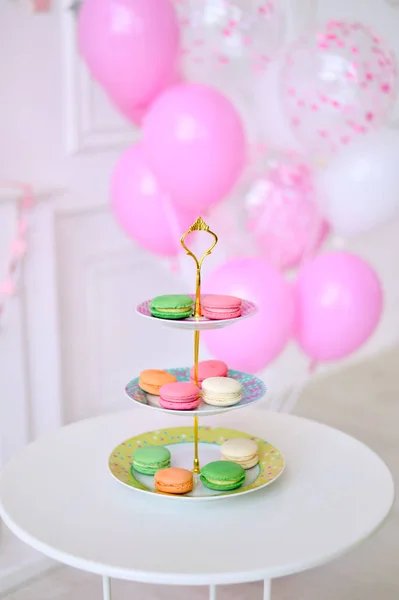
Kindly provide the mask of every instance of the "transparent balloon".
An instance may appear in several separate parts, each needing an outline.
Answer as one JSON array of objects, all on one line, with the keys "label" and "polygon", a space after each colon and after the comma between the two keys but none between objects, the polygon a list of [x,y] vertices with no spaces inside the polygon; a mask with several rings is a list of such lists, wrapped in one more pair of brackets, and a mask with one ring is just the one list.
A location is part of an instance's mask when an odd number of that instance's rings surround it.
[{"label": "transparent balloon", "polygon": [[287,55],[281,76],[282,101],[288,119],[294,133],[307,151],[314,157],[322,160],[349,144],[356,138],[381,125],[386,121],[394,105],[397,94],[397,71],[394,55],[381,38],[364,25],[333,20],[293,45]]},{"label": "transparent balloon", "polygon": [[272,61],[269,65],[267,70],[260,76],[254,79],[252,83],[253,91],[253,109],[249,115],[250,121],[250,131],[254,132],[252,139],[254,139],[271,151],[290,151],[303,152],[303,148],[294,133],[287,118],[281,102],[280,85],[280,75],[283,62],[283,56]]},{"label": "transparent balloon", "polygon": [[309,167],[296,157],[287,155],[278,159],[268,160],[255,174],[245,197],[245,204],[247,211],[246,227],[253,237],[259,253],[262,257],[281,269],[294,268],[315,252],[327,235],[328,229],[318,208],[315,196],[312,173]]},{"label": "transparent balloon", "polygon": [[174,0],[180,22],[182,37],[182,50],[183,68],[188,78],[199,82],[210,83],[231,76],[236,82],[238,76],[237,69],[253,72],[264,70],[269,61],[283,44],[285,25],[285,13],[283,0]]}]

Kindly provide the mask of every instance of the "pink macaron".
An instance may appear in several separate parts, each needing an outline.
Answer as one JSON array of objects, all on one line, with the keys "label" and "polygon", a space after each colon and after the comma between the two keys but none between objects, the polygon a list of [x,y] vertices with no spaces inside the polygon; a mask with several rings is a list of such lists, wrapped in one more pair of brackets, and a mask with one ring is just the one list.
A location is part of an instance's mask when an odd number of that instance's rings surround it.
[{"label": "pink macaron", "polygon": [[[212,377],[227,377],[228,368],[227,364],[222,361],[218,360],[206,360],[198,363],[198,387],[201,388],[203,380]],[[190,380],[195,384],[194,377],[194,367],[192,367],[190,371]]]},{"label": "pink macaron", "polygon": [[201,312],[204,317],[214,320],[219,320],[236,318],[242,315],[242,300],[237,297],[225,295],[208,295],[201,298]]},{"label": "pink macaron", "polygon": [[200,403],[200,391],[198,387],[192,383],[188,382],[176,382],[163,385],[160,389],[160,393],[159,402],[162,407],[171,410],[191,410],[197,408]]}]

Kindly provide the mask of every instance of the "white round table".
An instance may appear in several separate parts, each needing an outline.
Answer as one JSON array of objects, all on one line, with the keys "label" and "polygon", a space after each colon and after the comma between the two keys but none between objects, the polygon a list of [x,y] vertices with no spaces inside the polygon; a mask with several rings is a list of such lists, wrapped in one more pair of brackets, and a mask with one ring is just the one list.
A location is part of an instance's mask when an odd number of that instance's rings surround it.
[{"label": "white round table", "polygon": [[231,497],[214,502],[188,503],[164,496],[146,495],[120,485],[108,472],[108,456],[118,443],[138,433],[176,424],[192,424],[192,419],[138,409],[88,420],[63,428],[53,435],[39,440],[26,448],[5,467],[0,477],[0,514],[6,524],[23,541],[53,559],[80,569],[102,575],[104,600],[111,599],[111,578],[163,584],[188,585],[210,585],[210,598],[216,598],[216,585],[265,580],[264,599],[270,599],[270,579],[305,570],[327,562],[349,550],[371,535],[387,516],[394,500],[394,486],[390,472],[381,459],[365,445],[341,432],[318,423],[293,416],[251,409],[204,419],[202,424],[236,428],[266,439],[279,448],[286,457],[286,468],[282,476],[269,487],[241,497]]}]

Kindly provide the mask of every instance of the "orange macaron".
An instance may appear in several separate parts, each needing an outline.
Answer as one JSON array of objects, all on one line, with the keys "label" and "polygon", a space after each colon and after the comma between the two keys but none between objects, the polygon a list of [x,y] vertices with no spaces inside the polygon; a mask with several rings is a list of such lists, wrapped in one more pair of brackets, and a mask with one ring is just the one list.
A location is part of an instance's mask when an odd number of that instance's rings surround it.
[{"label": "orange macaron", "polygon": [[169,372],[164,370],[148,369],[140,372],[139,383],[139,387],[146,392],[153,395],[159,395],[161,387],[166,384],[176,382],[177,378]]},{"label": "orange macaron", "polygon": [[171,494],[184,494],[191,491],[193,488],[193,476],[192,472],[186,469],[175,467],[162,469],[156,472],[154,478],[155,488],[160,492]]}]

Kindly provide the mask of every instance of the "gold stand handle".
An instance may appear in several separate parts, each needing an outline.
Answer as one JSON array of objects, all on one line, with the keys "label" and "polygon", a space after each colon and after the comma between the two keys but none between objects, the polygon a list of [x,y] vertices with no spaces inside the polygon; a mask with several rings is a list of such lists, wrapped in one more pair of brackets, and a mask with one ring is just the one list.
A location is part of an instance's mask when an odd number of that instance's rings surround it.
[{"label": "gold stand handle", "polygon": [[[180,241],[187,254],[192,257],[196,265],[196,290],[195,311],[194,316],[197,318],[201,317],[200,295],[201,285],[201,270],[202,264],[206,256],[210,255],[218,241],[217,235],[209,229],[209,227],[200,216],[196,221],[182,237]],[[185,240],[193,231],[203,231],[210,234],[213,238],[212,246],[205,252],[199,260],[185,244]],[[200,339],[200,331],[195,329],[194,336],[194,382],[198,386],[198,370]],[[196,475],[200,473],[200,466],[198,452],[198,417],[194,416],[194,466],[193,471]]]}]

